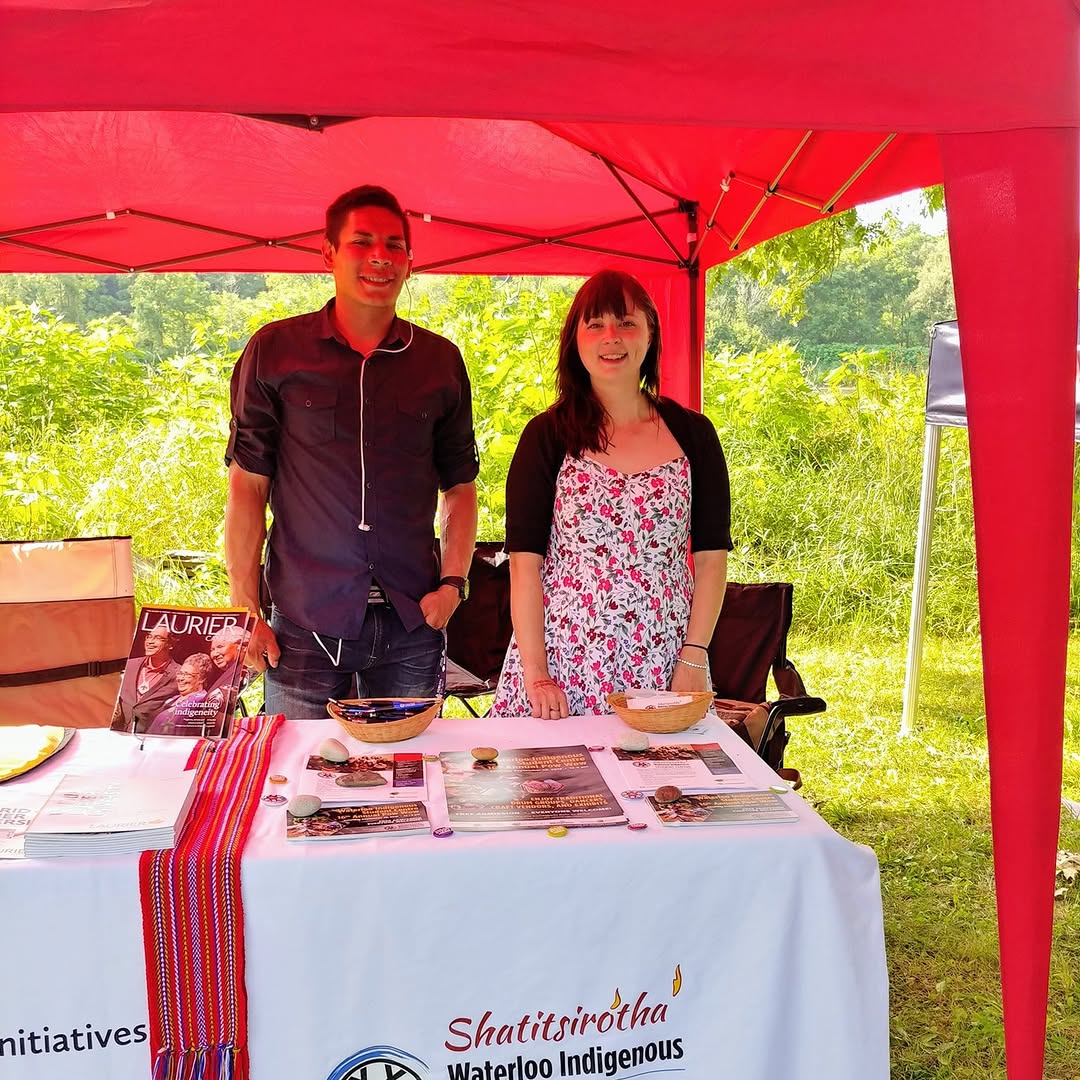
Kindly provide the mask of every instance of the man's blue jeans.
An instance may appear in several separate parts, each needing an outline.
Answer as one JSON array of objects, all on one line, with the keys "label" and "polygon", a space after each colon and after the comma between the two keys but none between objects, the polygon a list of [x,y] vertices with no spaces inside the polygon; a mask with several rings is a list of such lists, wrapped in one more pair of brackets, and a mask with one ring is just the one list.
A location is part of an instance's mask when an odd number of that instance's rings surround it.
[{"label": "man's blue jeans", "polygon": [[274,606],[270,621],[282,653],[277,668],[267,668],[265,683],[265,712],[271,715],[282,713],[289,719],[324,718],[329,698],[349,698],[355,689],[357,697],[433,697],[442,689],[446,633],[423,624],[411,633],[406,631],[391,603],[369,604],[359,640],[340,639],[306,630],[289,620]]}]

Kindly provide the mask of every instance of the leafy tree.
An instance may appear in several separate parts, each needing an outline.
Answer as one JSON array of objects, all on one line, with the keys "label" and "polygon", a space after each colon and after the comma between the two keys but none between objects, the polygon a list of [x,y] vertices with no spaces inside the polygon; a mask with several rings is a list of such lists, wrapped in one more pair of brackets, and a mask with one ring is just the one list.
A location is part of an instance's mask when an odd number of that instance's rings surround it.
[{"label": "leafy tree", "polygon": [[154,363],[165,356],[186,350],[190,346],[195,326],[205,320],[212,296],[209,286],[191,273],[142,273],[133,276],[129,289],[132,307],[132,319],[139,349]]}]

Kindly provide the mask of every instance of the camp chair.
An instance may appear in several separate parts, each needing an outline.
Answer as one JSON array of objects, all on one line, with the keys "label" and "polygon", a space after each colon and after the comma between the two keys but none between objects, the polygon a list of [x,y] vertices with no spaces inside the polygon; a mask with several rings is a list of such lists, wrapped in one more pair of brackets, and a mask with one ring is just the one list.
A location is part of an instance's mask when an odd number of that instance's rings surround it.
[{"label": "camp chair", "polygon": [[107,727],[111,720],[135,626],[133,562],[130,537],[101,537],[42,542],[0,542],[0,724],[39,724],[72,727]]},{"label": "camp chair", "polygon": [[509,560],[503,552],[502,542],[480,542],[476,546],[469,574],[469,597],[458,606],[447,626],[447,652],[446,695],[458,699],[473,716],[478,715],[470,703],[475,698],[494,693],[511,635]]},{"label": "camp chair", "polygon": [[[709,657],[717,714],[731,725],[774,770],[782,770],[789,734],[786,728],[786,716],[824,712],[827,704],[820,698],[808,696],[801,676],[786,655],[787,636],[792,620],[792,585],[787,583],[743,584],[729,581],[719,619],[709,645]],[[779,698],[771,704],[767,700],[767,682],[770,669]]]}]

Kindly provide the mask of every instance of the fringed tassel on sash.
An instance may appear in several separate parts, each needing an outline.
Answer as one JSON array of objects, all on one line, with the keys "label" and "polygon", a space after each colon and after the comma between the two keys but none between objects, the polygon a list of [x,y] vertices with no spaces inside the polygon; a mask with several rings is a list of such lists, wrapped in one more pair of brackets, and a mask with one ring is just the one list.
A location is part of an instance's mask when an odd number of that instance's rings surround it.
[{"label": "fringed tassel on sash", "polygon": [[143,853],[139,864],[150,1023],[153,1080],[249,1080],[241,882],[241,856],[269,767],[272,740],[285,718],[260,716],[241,721],[225,744],[203,744],[196,759],[195,798],[176,849]]}]

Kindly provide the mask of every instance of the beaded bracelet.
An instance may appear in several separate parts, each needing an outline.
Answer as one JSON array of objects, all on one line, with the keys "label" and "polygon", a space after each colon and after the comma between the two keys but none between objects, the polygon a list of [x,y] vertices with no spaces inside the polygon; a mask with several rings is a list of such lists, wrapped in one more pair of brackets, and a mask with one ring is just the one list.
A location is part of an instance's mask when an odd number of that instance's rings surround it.
[{"label": "beaded bracelet", "polygon": [[707,652],[709,651],[707,646],[702,645],[694,643],[687,642],[683,644],[682,648],[692,648]]},{"label": "beaded bracelet", "polygon": [[692,663],[680,657],[676,662],[684,665],[693,669],[704,671],[708,671],[708,665]]}]

